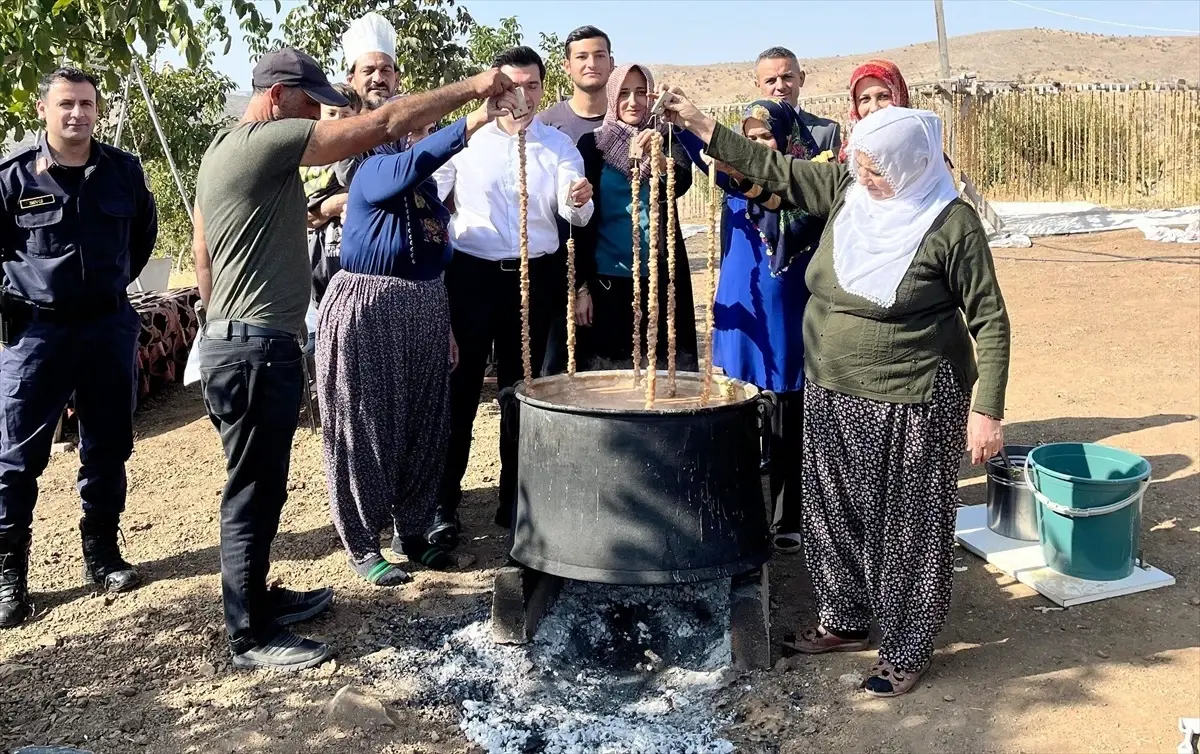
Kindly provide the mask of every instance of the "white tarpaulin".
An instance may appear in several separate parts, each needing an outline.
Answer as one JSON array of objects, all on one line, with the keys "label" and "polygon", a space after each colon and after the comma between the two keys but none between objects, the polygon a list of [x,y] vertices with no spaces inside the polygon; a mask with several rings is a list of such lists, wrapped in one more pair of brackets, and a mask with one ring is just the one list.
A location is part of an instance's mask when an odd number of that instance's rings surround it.
[{"label": "white tarpaulin", "polygon": [[1183,240],[1189,233],[1163,233],[1155,229],[1184,228],[1200,220],[1200,207],[1145,211],[1108,209],[1091,203],[1079,202],[1047,203],[1039,202],[989,202],[1002,219],[1005,233],[1032,237],[1075,234],[1127,229],[1142,229],[1150,240],[1168,240],[1189,243],[1198,242]]}]

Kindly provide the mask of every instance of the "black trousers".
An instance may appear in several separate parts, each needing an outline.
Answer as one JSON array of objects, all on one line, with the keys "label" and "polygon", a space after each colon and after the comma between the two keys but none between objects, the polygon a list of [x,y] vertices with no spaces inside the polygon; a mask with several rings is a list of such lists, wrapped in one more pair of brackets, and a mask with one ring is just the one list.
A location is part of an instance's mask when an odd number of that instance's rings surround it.
[{"label": "black trousers", "polygon": [[771,494],[774,507],[774,519],[776,530],[781,533],[799,533],[802,517],[803,391],[778,394],[779,406],[771,418],[768,438],[769,470]]},{"label": "black trousers", "polygon": [[136,391],[136,348],[141,321],[127,302],[118,311],[91,322],[69,325],[34,321],[15,329],[9,344],[0,349],[0,534],[19,542],[29,538],[38,494],[38,480],[50,458],[54,431],[72,394],[79,421],[80,438],[78,488],[86,518],[115,524],[125,507],[127,486],[125,464],[133,450],[133,415]]},{"label": "black trousers", "polygon": [[[495,347],[497,383],[502,390],[523,380],[519,267],[516,260],[490,261],[456,252],[445,276],[454,335],[459,349],[459,362],[450,379],[450,439],[439,498],[439,516],[454,516],[462,495],[461,483],[468,464],[473,431],[488,355]],[[535,377],[540,374],[551,324],[562,294],[561,266],[552,254],[532,259],[530,263],[530,327],[532,368]],[[517,430],[515,409],[501,412],[499,504],[502,510],[511,510],[516,502]]]},{"label": "black trousers", "polygon": [[200,345],[200,367],[204,400],[210,419],[219,432],[227,460],[227,480],[221,502],[220,538],[222,589],[226,627],[232,651],[237,654],[270,640],[280,629],[268,604],[267,585],[272,541],[276,535],[286,497],[291,448],[305,387],[300,346],[288,338],[236,337],[230,340],[204,338]]}]

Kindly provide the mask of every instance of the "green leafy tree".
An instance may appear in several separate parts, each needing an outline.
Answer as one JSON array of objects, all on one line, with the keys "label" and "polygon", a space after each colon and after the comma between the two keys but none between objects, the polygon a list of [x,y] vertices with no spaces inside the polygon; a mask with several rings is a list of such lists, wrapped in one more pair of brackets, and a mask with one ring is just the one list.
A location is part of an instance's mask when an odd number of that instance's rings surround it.
[{"label": "green leafy tree", "polygon": [[547,68],[545,87],[547,101],[542,102],[544,107],[571,96],[573,90],[573,85],[563,66],[565,55],[563,44],[556,33],[539,32],[539,46]]},{"label": "green leafy tree", "polygon": [[38,81],[43,74],[64,63],[84,66],[102,78],[102,90],[107,93],[117,92],[140,45],[150,56],[167,44],[179,51],[191,66],[199,64],[211,40],[223,41],[227,53],[231,41],[226,8],[249,38],[265,38],[272,27],[253,0],[149,0],[4,0],[0,16],[0,62],[4,69],[0,81],[0,142],[22,139],[26,132],[37,128],[34,106]]},{"label": "green leafy tree", "polygon": [[[233,120],[224,113],[227,96],[234,88],[234,81],[213,68],[213,55],[207,51],[193,68],[160,67],[157,71],[148,63],[142,63],[140,69],[189,200],[194,200],[196,177],[201,160],[216,131]],[[192,227],[190,217],[176,185],[140,88],[133,84],[124,100],[119,93],[113,98],[108,116],[100,128],[99,137],[111,143],[114,139],[120,112],[125,110],[121,147],[140,156],[158,207],[160,228],[156,254],[187,263],[190,259]]]},{"label": "green leafy tree", "polygon": [[[514,16],[501,19],[499,26],[493,27],[476,23],[472,25],[467,46],[472,72],[488,68],[498,54],[506,49],[526,43],[518,19]],[[557,35],[541,33],[538,46],[546,66],[542,107],[546,107],[569,95],[572,90],[572,83],[561,65],[564,59],[562,46]]]},{"label": "green leafy tree", "polygon": [[473,21],[466,9],[455,5],[455,0],[309,0],[289,11],[282,24],[282,38],[259,37],[250,41],[252,51],[260,53],[286,44],[303,50],[328,69],[346,73],[341,48],[341,36],[353,20],[371,11],[378,12],[390,21],[396,29],[397,39],[396,61],[401,91],[428,90],[462,78],[467,74],[467,49],[457,41],[471,29]]}]

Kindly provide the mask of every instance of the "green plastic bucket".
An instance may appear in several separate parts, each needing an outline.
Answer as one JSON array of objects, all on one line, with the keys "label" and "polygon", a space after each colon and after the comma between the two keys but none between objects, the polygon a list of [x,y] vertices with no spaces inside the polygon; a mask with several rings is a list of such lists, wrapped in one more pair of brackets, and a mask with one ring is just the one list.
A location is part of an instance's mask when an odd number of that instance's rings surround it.
[{"label": "green plastic bucket", "polygon": [[1027,457],[1026,480],[1037,502],[1039,538],[1046,564],[1055,571],[1078,578],[1099,581],[1119,580],[1132,575],[1138,557],[1142,499],[1152,471],[1149,462],[1138,455],[1100,444],[1056,443],[1036,447]]}]

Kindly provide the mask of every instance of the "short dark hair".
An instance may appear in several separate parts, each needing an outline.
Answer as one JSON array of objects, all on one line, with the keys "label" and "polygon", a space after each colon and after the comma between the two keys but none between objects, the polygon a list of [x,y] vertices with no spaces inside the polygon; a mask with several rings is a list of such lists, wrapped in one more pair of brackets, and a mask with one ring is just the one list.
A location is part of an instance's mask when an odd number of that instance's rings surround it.
[{"label": "short dark hair", "polygon": [[38,88],[38,98],[44,100],[53,84],[58,81],[66,81],[72,83],[87,83],[91,85],[96,93],[97,100],[99,100],[99,88],[97,79],[92,75],[80,69],[73,67],[60,67],[41,77]]},{"label": "short dark hair", "polygon": [[517,46],[506,50],[497,55],[492,62],[492,68],[498,68],[506,66],[520,67],[533,65],[537,66],[541,80],[544,81],[546,71],[544,63],[540,55],[533,49],[527,46]]},{"label": "short dark hair", "polygon": [[611,54],[612,50],[611,41],[608,35],[598,28],[591,25],[585,25],[570,32],[565,39],[564,50],[565,56],[570,57],[570,48],[572,43],[589,39],[602,38],[605,42],[608,53]]},{"label": "short dark hair", "polygon": [[350,108],[357,112],[361,111],[363,104],[362,100],[358,93],[348,84],[340,82],[332,85],[333,89],[346,98]]},{"label": "short dark hair", "polygon": [[788,59],[799,62],[797,56],[790,50],[784,47],[776,46],[765,50],[758,55],[755,62],[756,66],[764,60],[772,59]]}]

